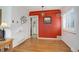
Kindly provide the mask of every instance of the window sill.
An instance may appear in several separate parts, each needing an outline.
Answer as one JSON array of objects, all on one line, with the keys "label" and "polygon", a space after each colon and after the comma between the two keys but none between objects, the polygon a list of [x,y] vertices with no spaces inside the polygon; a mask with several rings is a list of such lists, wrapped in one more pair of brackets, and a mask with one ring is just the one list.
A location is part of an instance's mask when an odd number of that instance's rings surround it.
[{"label": "window sill", "polygon": [[64,32],[68,32],[74,34],[76,34],[76,32],[71,30],[65,29],[63,29]]}]

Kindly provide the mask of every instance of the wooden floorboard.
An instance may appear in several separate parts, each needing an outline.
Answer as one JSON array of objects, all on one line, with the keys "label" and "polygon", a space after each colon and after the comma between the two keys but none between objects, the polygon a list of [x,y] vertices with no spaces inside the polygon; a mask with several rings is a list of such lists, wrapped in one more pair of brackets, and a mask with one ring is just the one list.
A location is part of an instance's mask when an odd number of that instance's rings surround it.
[{"label": "wooden floorboard", "polygon": [[27,40],[23,42],[23,43],[18,46],[14,48],[13,47],[13,52],[71,52],[71,49],[61,40],[51,40],[47,39],[49,40],[37,39],[27,39]]}]

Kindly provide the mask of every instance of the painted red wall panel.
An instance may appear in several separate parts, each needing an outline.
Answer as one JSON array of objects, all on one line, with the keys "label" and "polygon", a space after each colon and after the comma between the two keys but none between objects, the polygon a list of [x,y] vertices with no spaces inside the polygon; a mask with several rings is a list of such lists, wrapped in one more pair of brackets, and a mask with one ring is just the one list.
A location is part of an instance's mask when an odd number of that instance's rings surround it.
[{"label": "painted red wall panel", "polygon": [[[44,16],[41,15],[42,11],[32,11],[28,14],[31,16],[36,15],[38,15],[39,19],[38,17],[38,23],[39,21],[38,25],[39,31],[39,37],[43,37],[52,38],[56,38],[56,37],[61,35],[61,11],[59,10],[45,10],[44,12],[43,10]],[[44,17],[47,17],[45,16],[49,16],[53,19],[52,20],[51,24],[44,24]]]}]

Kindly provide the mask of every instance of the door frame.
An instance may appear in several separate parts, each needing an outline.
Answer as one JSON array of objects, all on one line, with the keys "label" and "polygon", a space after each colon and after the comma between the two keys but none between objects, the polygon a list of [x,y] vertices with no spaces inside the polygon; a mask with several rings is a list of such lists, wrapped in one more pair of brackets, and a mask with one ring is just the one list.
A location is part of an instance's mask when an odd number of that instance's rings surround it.
[{"label": "door frame", "polygon": [[32,39],[32,17],[36,17],[37,19],[37,39],[39,35],[39,31],[38,20],[38,16],[30,16],[30,36]]}]

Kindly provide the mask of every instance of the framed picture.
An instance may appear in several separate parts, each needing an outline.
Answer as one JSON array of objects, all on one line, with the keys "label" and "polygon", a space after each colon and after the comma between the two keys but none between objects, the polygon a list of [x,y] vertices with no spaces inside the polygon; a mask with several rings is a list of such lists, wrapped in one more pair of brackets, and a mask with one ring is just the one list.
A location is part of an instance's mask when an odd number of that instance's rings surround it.
[{"label": "framed picture", "polygon": [[51,24],[52,23],[52,19],[51,16],[47,16],[45,17],[44,18],[44,24]]},{"label": "framed picture", "polygon": [[27,17],[25,16],[23,16],[19,19],[21,20],[21,24],[22,24],[26,23],[27,19]]}]

